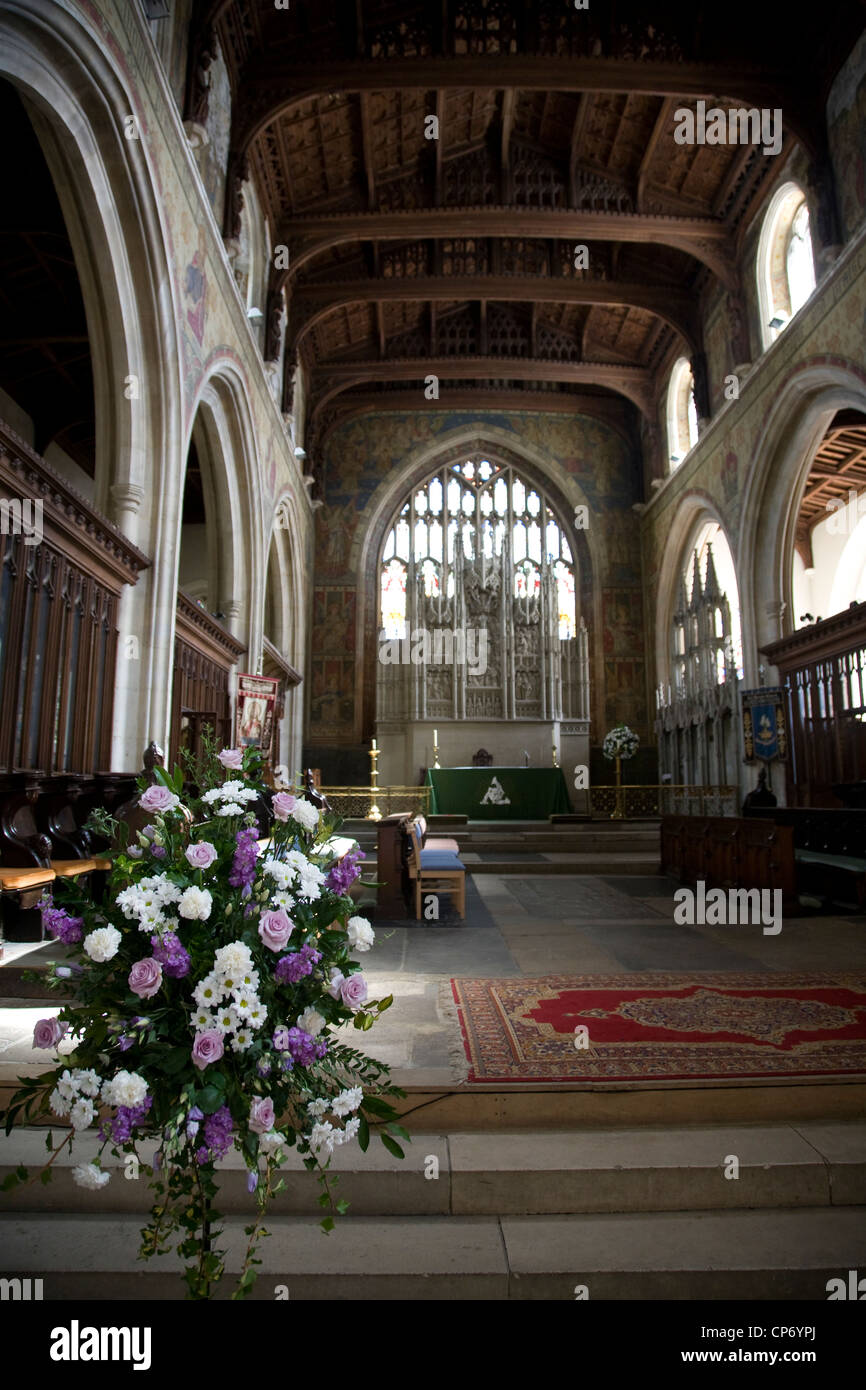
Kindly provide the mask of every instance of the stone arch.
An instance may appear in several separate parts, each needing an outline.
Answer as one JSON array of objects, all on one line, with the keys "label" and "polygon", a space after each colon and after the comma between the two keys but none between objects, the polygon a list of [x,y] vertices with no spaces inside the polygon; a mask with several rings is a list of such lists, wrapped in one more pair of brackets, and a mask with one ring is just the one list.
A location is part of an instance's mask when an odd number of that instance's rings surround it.
[{"label": "stone arch", "polygon": [[866,412],[866,370],[845,358],[823,357],[800,364],[781,385],[768,411],[755,450],[755,460],[743,499],[741,533],[737,556],[740,579],[745,679],[747,685],[757,685],[760,647],[793,631],[792,612],[793,588],[793,558],[797,520],[813,458],[836,411],[851,408]]},{"label": "stone arch", "polygon": [[192,402],[187,445],[194,440],[202,466],[208,529],[206,567],[209,600],[224,614],[223,622],[235,635],[248,643],[249,662],[257,661],[261,651],[265,581],[265,526],[259,459],[246,383],[231,360],[213,361]]},{"label": "stone arch", "polygon": [[141,126],[139,139],[128,139],[124,132],[130,114],[141,120],[139,103],[112,62],[107,45],[100,45],[76,16],[54,3],[47,18],[45,0],[21,0],[13,13],[0,13],[0,78],[10,81],[25,100],[58,194],[76,262],[87,319],[92,357],[97,414],[95,502],[152,561],[152,567],[121,595],[119,630],[139,636],[141,660],[117,665],[111,766],[131,770],[140,766],[141,750],[152,737],[164,743],[168,732],[171,650],[176,585],[173,527],[181,433],[179,360],[172,275],[147,150],[148,131]]},{"label": "stone arch", "polygon": [[[720,525],[733,556],[735,553],[725,520],[707,492],[695,489],[682,496],[668,530],[667,541],[659,573],[654,617],[655,635],[655,685],[669,683],[670,671],[670,631],[677,600],[677,589],[686,551],[702,522],[713,521]],[[738,596],[742,611],[742,595]]]},{"label": "stone arch", "polygon": [[[297,540],[305,534],[294,489],[289,487],[284,489],[275,501],[265,573],[265,598],[271,585],[277,610],[274,614],[275,631],[264,630],[291,666],[299,670],[304,667],[306,634],[305,577],[302,547]],[[278,762],[288,764],[291,773],[300,770],[303,737],[304,697],[303,686],[287,690]]]},{"label": "stone arch", "polygon": [[377,599],[377,570],[379,555],[395,511],[405,495],[437,466],[458,461],[471,453],[485,452],[492,459],[515,466],[530,480],[543,485],[554,506],[559,521],[574,542],[581,608],[590,629],[591,665],[595,672],[603,671],[600,566],[592,528],[577,532],[573,526],[574,506],[583,505],[591,509],[588,498],[574,476],[565,473],[560,464],[537,447],[516,438],[513,433],[481,421],[453,430],[422,446],[411,454],[404,467],[383,481],[373,493],[365,510],[365,524],[355,530],[347,567],[359,576],[356,623],[356,650],[363,653],[363,669],[360,673],[361,739],[369,736],[375,717],[375,670]]}]

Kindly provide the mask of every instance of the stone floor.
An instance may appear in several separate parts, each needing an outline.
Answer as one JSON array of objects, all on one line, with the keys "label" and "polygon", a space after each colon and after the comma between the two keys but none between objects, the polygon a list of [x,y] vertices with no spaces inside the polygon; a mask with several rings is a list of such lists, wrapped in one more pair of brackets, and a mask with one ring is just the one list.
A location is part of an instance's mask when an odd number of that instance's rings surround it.
[{"label": "stone floor", "polygon": [[[366,1035],[349,1030],[347,1037],[394,1068],[401,1082],[448,1084],[462,1079],[463,1053],[456,1016],[448,1001],[447,980],[453,976],[531,976],[556,973],[613,974],[648,971],[866,972],[866,917],[813,915],[786,918],[779,935],[764,935],[760,925],[727,927],[681,926],[674,921],[676,881],[660,876],[529,875],[479,874],[467,880],[467,916],[463,924],[444,903],[440,922],[378,920],[372,911],[377,944],[362,962],[374,999],[393,994],[395,1003]],[[45,1060],[34,1056],[30,1044],[34,1019],[51,1013],[50,1007],[8,1000],[0,1008],[0,1073]]]}]

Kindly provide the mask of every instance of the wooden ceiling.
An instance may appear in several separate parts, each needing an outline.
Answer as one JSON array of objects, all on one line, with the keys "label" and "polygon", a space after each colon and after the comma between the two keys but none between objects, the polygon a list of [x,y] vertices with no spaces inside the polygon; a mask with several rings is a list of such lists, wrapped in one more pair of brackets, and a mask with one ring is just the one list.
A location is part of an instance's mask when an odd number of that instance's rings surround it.
[{"label": "wooden ceiling", "polygon": [[[849,504],[850,499],[866,493],[866,416],[854,409],[838,412],[818,448],[809,475],[797,522],[795,544],[807,568],[813,565],[811,536],[816,525]],[[858,517],[864,514],[860,508]]]},{"label": "wooden ceiling", "polygon": [[[440,377],[439,406],[455,401],[571,403],[636,421],[652,415],[659,371],[677,350],[694,359],[702,354],[699,300],[714,280],[739,299],[738,239],[787,152],[799,141],[816,168],[827,167],[823,112],[828,86],[862,26],[856,6],[792,12],[785,6],[666,4],[664,20],[643,2],[616,0],[580,11],[560,0],[520,5],[501,0],[314,0],[279,9],[267,0],[200,0],[195,7],[187,115],[205,106],[209,56],[217,39],[228,63],[234,100],[225,234],[239,231],[244,180],[256,182],[277,244],[288,246],[289,268],[273,270],[269,294],[267,355],[275,356],[279,307],[287,303],[286,409],[299,362],[308,376],[307,449],[313,454],[329,428],[347,413],[376,406],[426,409],[422,385],[430,374]],[[751,145],[676,144],[675,111],[698,101],[783,110],[784,149],[775,159]]]}]

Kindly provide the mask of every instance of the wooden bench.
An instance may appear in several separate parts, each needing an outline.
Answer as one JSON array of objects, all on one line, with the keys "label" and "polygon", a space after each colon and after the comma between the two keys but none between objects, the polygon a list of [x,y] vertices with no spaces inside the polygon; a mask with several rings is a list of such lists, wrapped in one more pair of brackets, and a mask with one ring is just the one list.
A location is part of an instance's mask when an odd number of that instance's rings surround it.
[{"label": "wooden bench", "polygon": [[749,819],[757,823],[769,820],[790,830],[793,838],[799,892],[825,900],[862,908],[866,903],[866,810],[855,808],[822,808],[776,807],[750,810]]},{"label": "wooden bench", "polygon": [[661,859],[663,871],[690,885],[702,880],[711,886],[726,888],[752,888],[781,890],[785,907],[790,910],[796,905],[797,891],[793,835],[791,829],[771,822],[742,817],[663,816],[661,827]]},{"label": "wooden bench", "polygon": [[409,876],[414,885],[414,906],[416,919],[422,919],[422,893],[448,893],[453,899],[459,916],[465,920],[465,868],[456,854],[448,850],[423,846],[422,818],[415,818],[408,827],[410,847]]}]

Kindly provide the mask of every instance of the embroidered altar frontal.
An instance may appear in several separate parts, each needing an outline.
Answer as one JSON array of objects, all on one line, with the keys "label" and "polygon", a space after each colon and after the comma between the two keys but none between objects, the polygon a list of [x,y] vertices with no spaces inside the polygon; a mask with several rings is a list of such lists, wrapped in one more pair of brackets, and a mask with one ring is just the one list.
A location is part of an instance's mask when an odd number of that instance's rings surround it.
[{"label": "embroidered altar frontal", "polygon": [[568,813],[571,809],[565,780],[561,768],[486,767],[428,769],[427,783],[431,788],[431,814],[464,814],[470,819],[493,819],[516,820],[547,819],[552,814]]},{"label": "embroidered altar frontal", "polygon": [[699,977],[656,972],[642,974],[451,980],[469,1066],[468,1082],[565,1082],[593,1085],[617,1083],[629,1085],[807,1077],[866,1077],[866,976],[706,973]]}]

